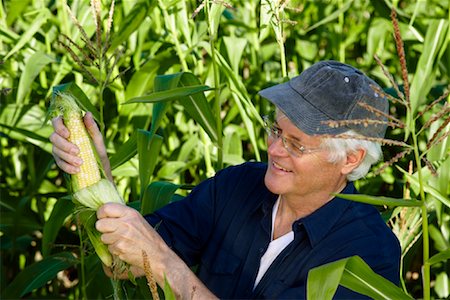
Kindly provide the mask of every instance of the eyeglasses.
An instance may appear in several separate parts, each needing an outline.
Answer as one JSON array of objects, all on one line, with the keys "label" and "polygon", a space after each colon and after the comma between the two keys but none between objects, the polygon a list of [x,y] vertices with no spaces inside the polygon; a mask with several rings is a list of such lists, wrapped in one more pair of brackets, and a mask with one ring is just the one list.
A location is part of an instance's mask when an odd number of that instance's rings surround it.
[{"label": "eyeglasses", "polygon": [[268,135],[268,139],[276,140],[281,138],[284,148],[293,156],[298,157],[305,154],[320,151],[324,148],[312,148],[308,149],[296,141],[288,138],[282,135],[282,129],[276,126],[276,122],[272,121],[274,117],[268,116],[263,116],[264,127]]}]

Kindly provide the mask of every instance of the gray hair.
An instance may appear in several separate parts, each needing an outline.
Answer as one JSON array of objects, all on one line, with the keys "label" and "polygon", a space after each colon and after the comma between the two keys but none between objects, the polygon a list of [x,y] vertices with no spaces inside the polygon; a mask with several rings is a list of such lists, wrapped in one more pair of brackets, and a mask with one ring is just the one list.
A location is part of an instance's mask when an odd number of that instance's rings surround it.
[{"label": "gray hair", "polygon": [[[335,163],[346,158],[347,154],[358,150],[359,149],[364,149],[366,153],[364,158],[360,165],[347,175],[347,180],[354,181],[363,177],[368,173],[371,166],[382,158],[381,143],[359,139],[341,138],[327,138],[322,141],[322,147],[328,149],[330,153],[328,159],[330,163]],[[346,135],[357,135],[354,131],[350,130],[344,133]]]}]

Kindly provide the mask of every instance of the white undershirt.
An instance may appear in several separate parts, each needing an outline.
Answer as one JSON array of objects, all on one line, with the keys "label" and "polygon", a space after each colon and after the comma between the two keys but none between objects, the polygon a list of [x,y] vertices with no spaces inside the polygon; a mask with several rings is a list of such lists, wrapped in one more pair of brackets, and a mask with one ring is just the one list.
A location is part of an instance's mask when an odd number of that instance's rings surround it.
[{"label": "white undershirt", "polygon": [[271,241],[265,253],[261,258],[259,270],[254,284],[254,288],[256,287],[265,273],[276,258],[282,251],[287,246],[294,240],[294,234],[293,230],[274,240],[273,238],[273,234],[275,222],[276,217],[280,202],[280,196],[273,207],[272,216],[272,224]]}]

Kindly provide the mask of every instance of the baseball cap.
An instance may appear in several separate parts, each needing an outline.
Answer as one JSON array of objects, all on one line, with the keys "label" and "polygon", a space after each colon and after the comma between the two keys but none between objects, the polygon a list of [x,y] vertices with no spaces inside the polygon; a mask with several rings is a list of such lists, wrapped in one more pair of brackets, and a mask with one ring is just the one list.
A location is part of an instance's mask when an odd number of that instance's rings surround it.
[{"label": "baseball cap", "polygon": [[[304,70],[299,76],[294,77],[290,81],[267,88],[258,93],[277,106],[289,119],[293,124],[308,135],[321,135],[325,134],[336,135],[351,129],[358,134],[369,137],[383,138],[387,127],[386,122],[387,118],[378,112],[388,113],[389,104],[384,96],[376,92],[377,87],[380,91],[380,86],[359,70],[349,65],[335,61],[321,61]],[[333,121],[342,121],[339,126],[333,125]],[[381,122],[366,122],[366,120],[376,120]]]}]

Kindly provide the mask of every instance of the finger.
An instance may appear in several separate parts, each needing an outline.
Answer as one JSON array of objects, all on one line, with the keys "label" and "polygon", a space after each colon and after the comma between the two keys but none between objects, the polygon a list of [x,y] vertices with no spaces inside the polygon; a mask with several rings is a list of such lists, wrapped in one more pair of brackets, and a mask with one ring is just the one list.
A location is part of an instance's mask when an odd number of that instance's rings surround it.
[{"label": "finger", "polygon": [[104,244],[109,245],[113,244],[114,243],[118,240],[117,234],[111,233],[105,233],[101,235],[101,240]]},{"label": "finger", "polygon": [[55,131],[50,135],[49,139],[51,143],[52,143],[54,148],[56,147],[62,151],[75,155],[79,154],[79,148],[74,144],[70,142],[64,137]]},{"label": "finger", "polygon": [[95,228],[100,232],[104,234],[111,233],[113,233],[117,231],[119,224],[116,219],[112,218],[102,218],[104,219],[97,220],[95,224]]},{"label": "finger", "polygon": [[101,133],[96,122],[95,121],[91,112],[87,112],[84,117],[84,121],[86,128],[90,135],[93,143],[96,149],[101,161],[106,174],[111,181],[113,181],[112,175],[110,169],[110,162],[107,153],[102,134]]},{"label": "finger", "polygon": [[56,161],[57,158],[70,164],[74,166],[80,166],[83,162],[83,161],[80,157],[75,154],[71,153],[74,151],[67,151],[63,150],[55,145],[53,145],[52,150],[53,155]]},{"label": "finger", "polygon": [[55,161],[59,168],[65,172],[69,174],[77,174],[79,171],[80,173],[80,168],[77,166],[75,166],[66,162],[59,157],[58,156],[54,156]]},{"label": "finger", "polygon": [[127,213],[128,207],[122,204],[114,203],[107,203],[103,205],[97,210],[97,217],[98,219],[109,218],[118,218],[122,217]]},{"label": "finger", "polygon": [[64,124],[61,116],[58,116],[52,119],[52,121],[53,128],[54,128],[56,133],[57,133],[61,136],[67,139],[70,135],[70,133],[66,126]]}]

